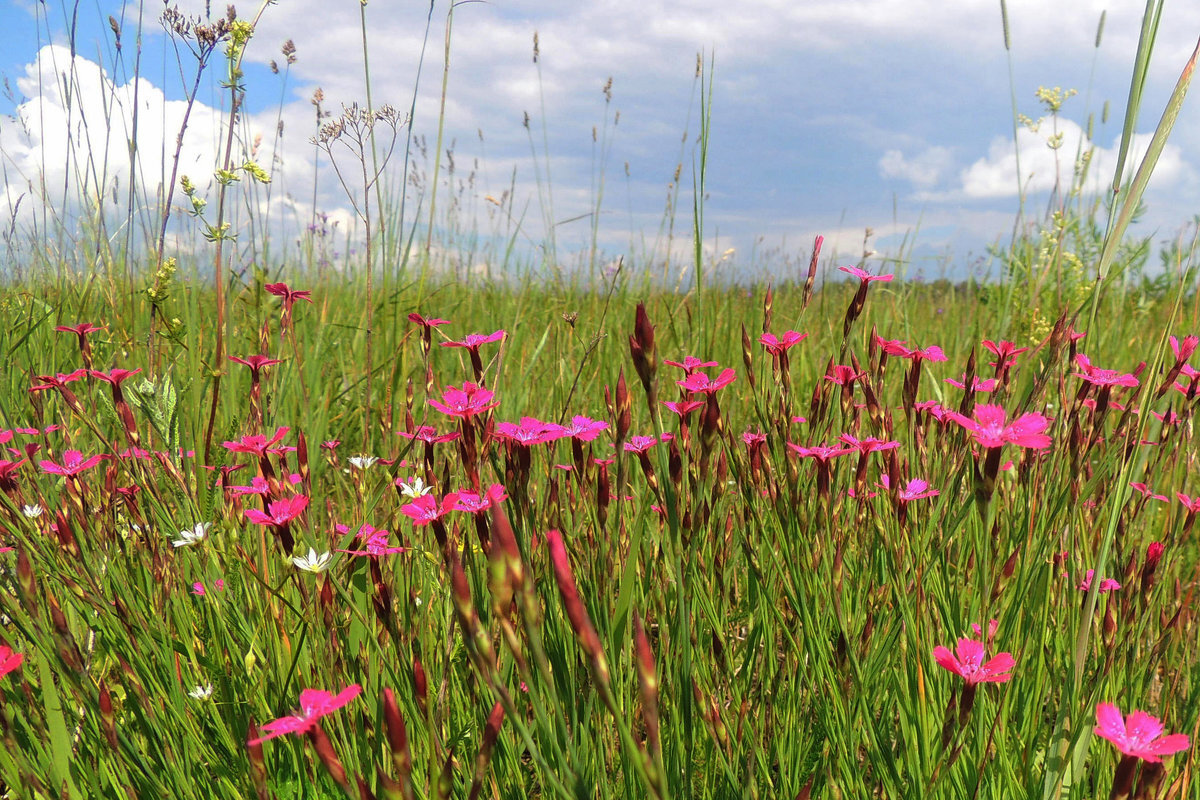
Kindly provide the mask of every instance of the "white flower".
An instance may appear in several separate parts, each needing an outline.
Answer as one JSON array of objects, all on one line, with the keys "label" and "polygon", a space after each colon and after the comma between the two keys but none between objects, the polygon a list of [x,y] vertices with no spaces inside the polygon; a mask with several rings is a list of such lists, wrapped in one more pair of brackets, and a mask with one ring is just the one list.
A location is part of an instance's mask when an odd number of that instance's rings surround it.
[{"label": "white flower", "polygon": [[360,470],[364,470],[372,466],[378,461],[378,457],[363,455],[348,458],[348,461],[351,465]]},{"label": "white flower", "polygon": [[330,564],[331,558],[331,554],[327,551],[318,555],[314,548],[310,548],[307,555],[294,557],[292,559],[293,564],[299,569],[315,573],[319,573],[325,571]]},{"label": "white flower", "polygon": [[204,522],[196,524],[193,528],[181,530],[179,534],[180,538],[172,541],[172,545],[177,548],[196,544],[204,539],[212,524],[211,522]]},{"label": "white flower", "polygon": [[43,512],[43,508],[39,505],[36,504],[32,505],[24,505],[21,512],[28,518],[33,519],[39,517]]},{"label": "white flower", "polygon": [[428,494],[432,491],[432,487],[425,485],[420,477],[413,477],[412,483],[405,483],[401,482],[399,486],[402,495],[411,499],[415,499],[424,495]]},{"label": "white flower", "polygon": [[191,698],[198,700],[206,700],[212,695],[213,687],[210,683],[201,686],[199,685],[194,688],[188,693]]}]

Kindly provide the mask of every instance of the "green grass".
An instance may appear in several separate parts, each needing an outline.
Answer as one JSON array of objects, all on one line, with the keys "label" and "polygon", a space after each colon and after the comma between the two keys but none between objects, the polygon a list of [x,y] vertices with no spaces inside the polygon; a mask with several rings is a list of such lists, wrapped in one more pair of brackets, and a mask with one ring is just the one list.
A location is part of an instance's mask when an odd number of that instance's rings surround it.
[{"label": "green grass", "polygon": [[[532,240],[511,193],[485,201],[490,229],[478,230],[437,145],[430,163],[394,111],[363,112],[338,173],[369,234],[360,242],[310,234],[293,264],[246,200],[266,191],[230,116],[219,189],[208,199],[186,188],[194,218],[172,220],[169,203],[150,203],[114,222],[98,211],[53,214],[49,238],[5,239],[19,264],[0,293],[0,346],[10,365],[0,378],[0,533],[0,707],[0,797],[425,798],[1197,798],[1194,748],[1169,758],[1164,769],[1126,759],[1092,733],[1099,702],[1147,711],[1193,739],[1200,728],[1196,604],[1200,567],[1191,499],[1200,494],[1195,437],[1198,379],[1172,349],[1200,320],[1193,239],[1163,249],[1161,271],[1148,270],[1149,242],[1125,235],[1191,79],[1188,64],[1143,161],[1117,174],[1112,203],[1083,196],[1084,168],[1040,220],[1018,216],[997,284],[906,281],[901,252],[895,281],[859,285],[813,253],[811,282],[722,284],[703,248],[707,133],[714,109],[712,60],[697,59],[700,139],[693,154],[692,261],[669,263],[681,190],[677,172],[658,235],[605,272],[598,243],[611,133],[607,115],[598,144],[590,248],[564,271],[565,243]],[[986,655],[1011,654],[1011,680],[968,686],[934,657],[994,618]],[[981,404],[1046,419],[1047,448],[978,443],[967,427]],[[244,93],[239,66],[256,23],[226,20],[188,75],[222,73],[231,103]],[[417,525],[416,479],[436,498],[500,485],[506,497],[488,514],[455,510]],[[598,436],[523,446],[505,439],[506,424],[533,416],[549,430],[580,415],[605,423]],[[710,396],[680,388],[687,356],[715,362],[735,378]],[[499,404],[462,421],[435,408],[471,381]],[[896,443],[869,456],[801,457],[798,449],[837,444],[841,435]],[[1142,76],[1154,45],[1154,3],[1137,54],[1125,131],[1136,131]],[[344,705],[297,724],[304,690],[345,691]],[[548,136],[543,126],[538,162],[540,216],[554,221]],[[355,557],[362,525],[385,531],[400,553]],[[1101,388],[1081,378],[1080,354],[1138,385]],[[209,240],[176,263],[162,233],[170,227]],[[999,375],[984,339],[1029,348]],[[946,356],[914,364],[882,349],[887,339]],[[501,329],[505,336],[472,352],[440,344]],[[401,435],[426,425],[461,438],[428,446]],[[784,355],[771,355],[760,335],[808,334]],[[393,142],[404,142],[405,181],[382,172]],[[947,384],[963,375],[1000,380],[988,394]],[[312,293],[286,315],[277,281]],[[308,728],[250,746],[273,721]],[[937,495],[905,501],[908,480],[925,480]],[[228,358],[276,358],[260,375]],[[691,398],[703,403],[684,418],[662,405]],[[858,375],[845,389],[827,378],[838,365]],[[76,452],[100,462],[63,477]],[[408,315],[450,320],[427,332]],[[485,278],[463,268],[480,260],[497,268]],[[96,324],[86,340],[56,327]],[[181,23],[179,43],[209,41]],[[112,369],[138,370],[114,391]]]}]

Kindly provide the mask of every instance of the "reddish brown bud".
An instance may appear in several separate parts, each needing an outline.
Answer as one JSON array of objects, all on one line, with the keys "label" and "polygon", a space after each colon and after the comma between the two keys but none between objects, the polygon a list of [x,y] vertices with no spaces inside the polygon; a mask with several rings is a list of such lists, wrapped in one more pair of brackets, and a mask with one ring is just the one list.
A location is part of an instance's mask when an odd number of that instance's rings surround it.
[{"label": "reddish brown bud", "polygon": [[813,250],[811,255],[809,269],[803,289],[802,309],[807,309],[811,298],[817,270],[820,252],[823,244],[823,236],[817,235],[814,240]]}]

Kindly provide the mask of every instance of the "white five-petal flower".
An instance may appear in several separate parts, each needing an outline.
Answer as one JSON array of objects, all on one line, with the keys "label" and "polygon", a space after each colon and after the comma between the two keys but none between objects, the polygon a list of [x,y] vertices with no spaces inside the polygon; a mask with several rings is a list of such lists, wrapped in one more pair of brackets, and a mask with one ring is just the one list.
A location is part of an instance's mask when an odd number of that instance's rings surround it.
[{"label": "white five-petal flower", "polygon": [[31,505],[24,505],[21,512],[28,518],[33,519],[39,517],[43,513],[43,509],[40,505],[35,504]]},{"label": "white five-petal flower", "polygon": [[372,466],[378,461],[378,457],[372,456],[363,455],[351,457],[347,460],[351,465],[360,470],[364,470]]},{"label": "white five-petal flower", "polygon": [[196,524],[193,528],[180,530],[178,539],[172,541],[172,545],[177,548],[181,547],[194,545],[202,541],[206,536],[212,525],[212,522],[201,522]]},{"label": "white five-petal flower", "polygon": [[213,693],[213,687],[211,683],[199,685],[194,688],[187,694],[194,699],[201,700],[207,700]]},{"label": "white five-petal flower", "polygon": [[415,499],[430,493],[432,491],[432,487],[425,484],[418,475],[409,483],[400,483],[399,487],[402,495],[411,499]]},{"label": "white five-petal flower", "polygon": [[319,555],[311,546],[306,556],[297,556],[292,558],[293,564],[299,569],[315,573],[319,573],[324,571],[329,567],[331,560],[331,553],[327,551]]}]

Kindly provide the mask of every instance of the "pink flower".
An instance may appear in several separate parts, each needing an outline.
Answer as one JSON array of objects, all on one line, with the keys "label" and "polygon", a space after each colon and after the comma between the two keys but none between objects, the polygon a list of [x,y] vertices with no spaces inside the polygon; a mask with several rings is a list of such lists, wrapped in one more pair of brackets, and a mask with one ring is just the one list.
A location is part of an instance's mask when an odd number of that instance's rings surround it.
[{"label": "pink flower", "polygon": [[684,417],[694,411],[705,406],[705,402],[701,400],[686,400],[677,402],[663,401],[662,404],[667,408],[681,417]]},{"label": "pink flower", "polygon": [[1010,673],[1016,662],[1009,652],[1001,652],[984,664],[985,648],[983,643],[971,639],[959,638],[953,654],[946,647],[938,646],[933,649],[933,655],[937,664],[963,678],[968,686],[990,682],[1001,683],[1009,681],[1013,677]]},{"label": "pink flower", "polygon": [[405,438],[418,440],[427,444],[443,443],[453,441],[460,437],[461,433],[456,431],[438,435],[435,428],[431,426],[420,426],[413,432],[401,431],[397,431],[397,435]]},{"label": "pink flower", "polygon": [[119,387],[126,380],[142,371],[141,368],[130,370],[116,368],[107,373],[97,370],[90,370],[91,376],[110,384],[115,387]]},{"label": "pink flower", "polygon": [[497,438],[508,440],[518,444],[527,446],[548,443],[568,435],[567,429],[560,425],[550,422],[544,422],[535,418],[525,416],[521,418],[520,423],[502,422],[496,424],[496,432]]},{"label": "pink flower", "polygon": [[770,333],[765,333],[760,337],[759,342],[770,352],[777,354],[781,354],[797,344],[809,335],[806,333],[799,333],[792,330],[787,330],[782,337],[777,337]]},{"label": "pink flower", "polygon": [[[1121,584],[1115,580],[1110,578],[1106,578],[1101,580],[1097,588],[1099,593],[1104,594],[1121,589]],[[1088,569],[1084,577],[1078,585],[1078,589],[1085,592],[1090,590],[1094,577],[1094,569]]]},{"label": "pink flower", "polygon": [[1145,483],[1139,482],[1130,482],[1130,486],[1144,496],[1150,499],[1154,499],[1163,502],[1168,502],[1168,498],[1164,495],[1154,494],[1150,488]]},{"label": "pink flower", "polygon": [[246,436],[237,442],[229,441],[223,442],[222,446],[231,452],[252,454],[261,458],[267,450],[275,445],[286,435],[290,428],[280,426],[269,440],[264,435],[254,435]]},{"label": "pink flower", "polygon": [[1181,340],[1174,336],[1169,336],[1169,342],[1177,362],[1181,364],[1189,360],[1200,344],[1200,338],[1196,335],[1187,335]]},{"label": "pink flower", "polygon": [[464,348],[474,352],[478,352],[479,347],[484,344],[500,341],[505,337],[506,331],[502,330],[498,330],[490,334],[486,335],[478,334],[469,334],[461,341],[448,341],[439,343],[441,347]]},{"label": "pink flower", "polygon": [[862,377],[865,373],[855,371],[851,366],[841,365],[835,365],[830,367],[824,378],[836,384],[844,386],[851,384],[856,380]]},{"label": "pink flower", "polygon": [[439,411],[447,415],[463,419],[480,414],[499,405],[499,401],[493,401],[494,393],[477,384],[470,382],[464,382],[462,390],[448,385],[443,392],[442,402],[430,399],[429,404]]},{"label": "pink flower", "polygon": [[63,452],[61,465],[51,460],[43,460],[38,463],[44,472],[68,477],[72,477],[86,470],[94,467],[110,456],[104,455],[94,455],[85,459],[78,450],[67,450]]},{"label": "pink flower", "polygon": [[505,488],[500,484],[491,484],[481,495],[471,491],[458,491],[458,500],[453,510],[461,511],[469,513],[481,513],[490,508],[493,504],[497,504],[507,499]]},{"label": "pink flower", "polygon": [[840,441],[859,451],[861,455],[877,451],[884,451],[897,448],[901,445],[899,441],[887,441],[872,437],[860,440],[849,434],[842,434],[839,438]]},{"label": "pink flower", "polygon": [[257,376],[262,368],[283,362],[278,359],[273,359],[261,354],[253,354],[245,358],[234,356],[228,356],[229,360],[246,366],[251,369],[252,373]]},{"label": "pink flower", "polygon": [[[904,488],[898,490],[898,499],[905,502],[937,496],[940,491],[929,488],[928,482],[921,479],[911,479]],[[883,474],[880,480],[880,486],[887,491],[891,491],[891,480],[889,475]]]},{"label": "pink flower", "polygon": [[1097,386],[1116,386],[1137,387],[1139,383],[1138,379],[1132,374],[1122,374],[1114,370],[1102,369],[1093,365],[1085,354],[1077,354],[1076,361],[1084,372],[1080,373],[1073,373],[1073,375]]},{"label": "pink flower", "polygon": [[289,523],[303,512],[309,503],[309,498],[304,495],[296,495],[288,499],[274,501],[268,504],[268,513],[255,509],[246,509],[245,516],[254,523],[266,526],[282,527]]},{"label": "pink flower", "polygon": [[[993,618],[989,620],[988,625],[987,639],[990,640],[994,638],[998,630],[999,623],[998,620]],[[982,626],[978,623],[972,623],[971,628],[976,636],[982,636]]]},{"label": "pink flower", "polygon": [[305,300],[311,304],[311,290],[293,290],[285,283],[279,282],[277,283],[267,284],[263,287],[267,292],[273,295],[282,297],[285,308],[285,313],[290,315],[291,310],[294,304],[298,300]]},{"label": "pink flower", "polygon": [[1127,717],[1123,717],[1118,706],[1108,703],[1099,703],[1096,708],[1097,725],[1094,729],[1095,734],[1109,741],[1124,755],[1155,763],[1161,762],[1162,757],[1186,750],[1190,745],[1188,736],[1181,734],[1164,735],[1164,727],[1159,719],[1142,711],[1132,711]]},{"label": "pink flower", "polygon": [[573,416],[571,424],[566,427],[567,433],[572,438],[582,442],[589,442],[594,440],[605,430],[609,428],[609,423],[602,420],[597,421],[581,415]]},{"label": "pink flower", "polygon": [[991,340],[983,340],[982,345],[997,357],[997,362],[989,362],[989,366],[995,367],[1000,363],[1007,367],[1015,363],[1015,356],[1027,351],[1030,348],[1017,348],[1013,342],[1002,340],[998,343]]},{"label": "pink flower", "polygon": [[231,494],[235,496],[256,495],[265,495],[269,493],[270,489],[269,483],[261,476],[254,476],[249,486],[229,486],[228,488]]},{"label": "pink flower", "polygon": [[711,395],[736,379],[736,372],[731,368],[725,368],[716,379],[711,379],[707,374],[696,371],[690,373],[682,380],[676,381],[676,383],[690,393],[695,394],[702,393],[706,395]]},{"label": "pink flower", "polygon": [[409,320],[425,328],[431,328],[450,323],[449,320],[437,318],[425,318],[417,312],[413,312],[408,315]]},{"label": "pink flower", "polygon": [[1189,513],[1193,513],[1194,514],[1200,512],[1200,495],[1198,495],[1194,498],[1182,493],[1176,493],[1176,497]]},{"label": "pink flower", "polygon": [[353,684],[334,696],[326,691],[314,689],[304,689],[300,695],[300,712],[296,715],[283,717],[263,725],[262,730],[267,732],[266,735],[247,742],[251,746],[257,745],[267,740],[291,733],[306,733],[314,727],[319,719],[346,705],[360,694],[362,690],[361,685]]},{"label": "pink flower", "polygon": [[860,268],[853,266],[842,266],[837,269],[860,279],[861,283],[864,284],[875,281],[884,282],[890,282],[894,279],[894,274],[878,275],[873,275]]},{"label": "pink flower", "polygon": [[76,381],[88,374],[90,372],[85,368],[81,368],[69,373],[59,373],[54,376],[44,375],[37,375],[37,379],[42,383],[30,387],[29,392],[42,391],[52,389],[64,389],[66,383]]},{"label": "pink flower", "polygon": [[698,369],[718,366],[718,362],[712,361],[705,361],[699,358],[692,356],[686,356],[682,362],[678,362],[664,359],[665,364],[683,369],[687,375]]},{"label": "pink flower", "polygon": [[640,453],[644,453],[651,447],[658,443],[659,440],[653,436],[633,436],[630,440],[624,444],[624,450],[628,452]]},{"label": "pink flower", "polygon": [[20,667],[23,662],[24,654],[15,652],[8,645],[0,645],[0,677],[7,675]]},{"label": "pink flower", "polygon": [[811,447],[804,447],[788,441],[787,446],[801,457],[813,458],[822,463],[824,463],[833,458],[856,451],[853,447],[838,448],[822,444]]},{"label": "pink flower", "polygon": [[[981,379],[977,376],[974,376],[972,384],[972,391],[985,393],[994,391],[998,382],[994,379]],[[964,373],[959,380],[947,378],[944,382],[961,389],[966,389],[965,382],[966,377]]]},{"label": "pink flower", "polygon": [[744,442],[749,448],[760,447],[766,444],[767,438],[764,433],[747,431],[743,433],[742,437]]},{"label": "pink flower", "polygon": [[975,407],[973,420],[956,412],[948,412],[944,415],[968,430],[982,447],[989,448],[1001,447],[1007,443],[1026,448],[1042,449],[1050,446],[1051,440],[1044,432],[1049,424],[1048,418],[1036,413],[1026,413],[1007,424],[1005,409],[999,406],[983,404]]},{"label": "pink flower", "polygon": [[[405,547],[392,546],[388,544],[389,534],[388,530],[378,529],[364,523],[356,534],[356,538],[365,545],[365,550],[347,550],[339,549],[335,551],[357,556],[378,557],[385,555],[405,552]],[[350,531],[346,525],[336,525],[335,530],[340,534],[344,535]]]},{"label": "pink flower", "polygon": [[73,326],[60,325],[55,327],[55,331],[60,332],[66,332],[74,334],[82,341],[89,333],[102,331],[106,329],[104,326],[96,326],[88,322],[84,322]]},{"label": "pink flower", "polygon": [[413,520],[414,526],[421,527],[439,519],[450,511],[455,509],[460,497],[459,493],[449,493],[439,502],[431,493],[417,497],[414,501],[401,507],[400,511]]}]

